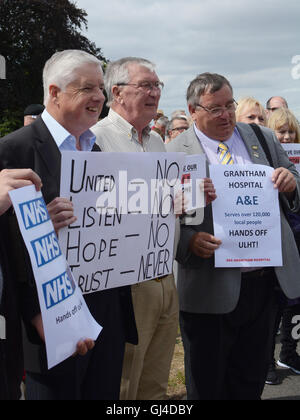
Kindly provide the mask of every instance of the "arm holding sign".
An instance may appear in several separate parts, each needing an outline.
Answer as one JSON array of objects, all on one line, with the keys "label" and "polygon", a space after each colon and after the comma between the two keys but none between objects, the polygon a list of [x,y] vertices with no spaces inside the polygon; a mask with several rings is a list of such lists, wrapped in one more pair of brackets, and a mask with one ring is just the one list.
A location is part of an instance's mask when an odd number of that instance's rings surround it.
[{"label": "arm holding sign", "polygon": [[189,248],[191,252],[197,256],[204,258],[210,258],[214,255],[215,251],[219,248],[222,243],[222,242],[212,235],[208,233],[204,232],[198,232],[193,235],[190,241]]},{"label": "arm holding sign", "polygon": [[[78,342],[77,345],[76,352],[74,356],[78,354],[78,355],[82,356],[86,355],[88,351],[93,349],[95,345],[94,341],[90,339],[85,339],[83,340]],[[45,342],[45,338],[43,324],[42,318],[41,314],[38,314],[31,322],[32,324],[36,329],[42,341]]]},{"label": "arm holding sign", "polygon": [[38,192],[41,189],[42,185],[41,181],[38,175],[30,169],[19,169],[13,170],[5,169],[0,172],[0,216],[7,211],[11,205],[11,201],[8,192],[12,190],[34,184]]},{"label": "arm holding sign", "polygon": [[297,185],[295,177],[288,169],[284,168],[280,167],[282,168],[277,168],[274,172],[272,179],[275,188],[281,193],[285,193],[287,198],[290,200],[294,200],[294,195],[297,188]]},{"label": "arm holding sign", "polygon": [[202,181],[204,181],[203,186],[203,191],[205,195],[206,203],[206,205],[208,205],[212,203],[217,197],[215,188],[213,183],[211,179],[210,178],[206,178]]}]

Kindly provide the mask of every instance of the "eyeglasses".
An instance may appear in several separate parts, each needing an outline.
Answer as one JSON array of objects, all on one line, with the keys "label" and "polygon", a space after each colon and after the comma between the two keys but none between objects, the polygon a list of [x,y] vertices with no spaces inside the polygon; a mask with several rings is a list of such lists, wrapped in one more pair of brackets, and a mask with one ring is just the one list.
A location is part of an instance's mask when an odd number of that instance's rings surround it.
[{"label": "eyeglasses", "polygon": [[151,82],[142,82],[137,84],[131,83],[117,83],[117,86],[131,86],[142,89],[143,91],[148,92],[153,90],[154,89],[161,91],[163,90],[164,84],[163,82],[158,81],[153,83]]},{"label": "eyeglasses", "polygon": [[225,111],[228,111],[230,113],[234,113],[236,109],[237,105],[237,103],[234,99],[233,102],[228,105],[224,107],[218,107],[210,109],[205,107],[200,104],[196,104],[197,107],[201,107],[202,108],[207,112],[211,114],[213,118],[217,118],[221,116]]},{"label": "eyeglasses", "polygon": [[273,112],[279,109],[278,107],[274,107],[270,108],[266,108],[270,111]]},{"label": "eyeglasses", "polygon": [[188,129],[190,127],[179,127],[175,128],[170,130],[171,131],[184,131]]}]

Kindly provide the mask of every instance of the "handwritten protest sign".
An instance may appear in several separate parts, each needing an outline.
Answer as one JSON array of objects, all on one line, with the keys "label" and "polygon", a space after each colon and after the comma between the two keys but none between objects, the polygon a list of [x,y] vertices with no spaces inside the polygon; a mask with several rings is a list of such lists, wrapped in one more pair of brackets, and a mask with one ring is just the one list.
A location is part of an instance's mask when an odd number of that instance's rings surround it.
[{"label": "handwritten protest sign", "polygon": [[274,169],[263,165],[210,165],[210,171],[211,177],[215,185],[218,197],[213,203],[214,235],[222,241],[222,246],[215,252],[215,267],[249,267],[282,266],[281,228],[278,190],[275,189],[271,179]]},{"label": "handwritten protest sign", "polygon": [[78,221],[60,232],[60,244],[82,293],[87,294],[111,288],[138,283],[172,273],[175,226],[174,205],[174,186],[180,183],[184,154],[136,153],[110,153],[66,152],[62,154],[61,190],[60,195],[71,199],[74,205],[74,211]]},{"label": "handwritten protest sign", "polygon": [[76,346],[79,341],[86,338],[96,340],[102,329],[92,317],[78,288],[61,250],[41,192],[36,192],[34,185],[9,192],[15,210],[21,232],[30,257],[37,288],[43,322],[46,344],[48,364],[49,369],[60,363],[76,352]]},{"label": "handwritten protest sign", "polygon": [[295,166],[298,172],[300,173],[300,144],[296,143],[285,143],[287,144],[282,144],[282,146],[287,153],[290,160]]}]

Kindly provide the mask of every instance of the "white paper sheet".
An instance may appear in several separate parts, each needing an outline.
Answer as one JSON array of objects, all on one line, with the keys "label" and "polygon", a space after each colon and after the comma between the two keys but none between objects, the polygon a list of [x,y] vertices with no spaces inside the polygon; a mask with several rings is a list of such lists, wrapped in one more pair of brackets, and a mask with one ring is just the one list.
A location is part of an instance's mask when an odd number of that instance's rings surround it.
[{"label": "white paper sheet", "polygon": [[62,253],[41,192],[36,192],[34,185],[17,190],[11,191],[10,195],[16,214],[21,232],[29,254],[37,287],[45,335],[48,364],[49,369],[60,363],[75,353],[77,343],[81,340],[87,338],[96,340],[100,333],[102,328],[91,315],[81,293],[69,269],[65,258]]},{"label": "white paper sheet", "polygon": [[210,165],[210,174],[215,186],[218,198],[212,204],[213,209],[214,231],[215,236],[222,241],[222,245],[215,253],[215,267],[249,267],[282,266],[281,227],[278,190],[274,189],[274,185],[271,179],[274,169],[267,166],[259,165]]}]

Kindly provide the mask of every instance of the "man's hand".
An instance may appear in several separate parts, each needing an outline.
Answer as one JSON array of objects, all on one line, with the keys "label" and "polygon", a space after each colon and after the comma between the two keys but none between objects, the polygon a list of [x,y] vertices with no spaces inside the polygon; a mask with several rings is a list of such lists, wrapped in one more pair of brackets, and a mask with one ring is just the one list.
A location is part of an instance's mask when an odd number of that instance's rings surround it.
[{"label": "man's hand", "polygon": [[178,192],[177,193],[174,198],[174,212],[177,218],[182,215],[186,213],[189,202],[185,195],[183,191],[182,190]]},{"label": "man's hand", "polygon": [[[87,354],[87,352],[93,349],[95,345],[94,341],[91,339],[85,339],[80,341],[77,343],[76,352],[72,355],[74,356],[78,355],[83,356]],[[32,324],[36,329],[42,341],[45,342],[45,338],[43,324],[42,318],[41,314],[38,314],[31,322]]]},{"label": "man's hand", "polygon": [[190,243],[189,247],[192,252],[197,256],[204,258],[209,258],[213,256],[215,251],[219,248],[222,243],[222,242],[209,233],[203,232],[199,232],[194,235],[191,240]]},{"label": "man's hand", "polygon": [[203,189],[202,191],[204,192],[206,201],[206,205],[208,205],[214,201],[217,197],[215,188],[213,183],[211,179],[207,178],[206,177],[203,181],[202,187]]},{"label": "man's hand", "polygon": [[281,167],[282,168],[277,168],[274,172],[272,178],[272,182],[274,183],[274,187],[281,193],[291,193],[295,192],[297,186],[296,181],[294,176],[288,169]]},{"label": "man's hand", "polygon": [[88,352],[89,351],[93,349],[95,345],[95,342],[91,339],[86,339],[77,343],[77,349],[75,354],[74,355],[74,356],[78,355],[83,356],[87,354]]},{"label": "man's hand", "polygon": [[56,234],[58,234],[59,230],[64,227],[68,226],[75,222],[78,219],[74,215],[73,203],[69,200],[65,198],[57,197],[51,202],[47,206],[48,211],[54,227]]},{"label": "man's hand", "polygon": [[12,190],[27,186],[34,184],[38,192],[42,188],[42,184],[41,180],[37,174],[30,169],[12,169],[14,170],[5,169],[0,172],[0,216],[7,211],[11,205],[11,201],[8,192]]}]

